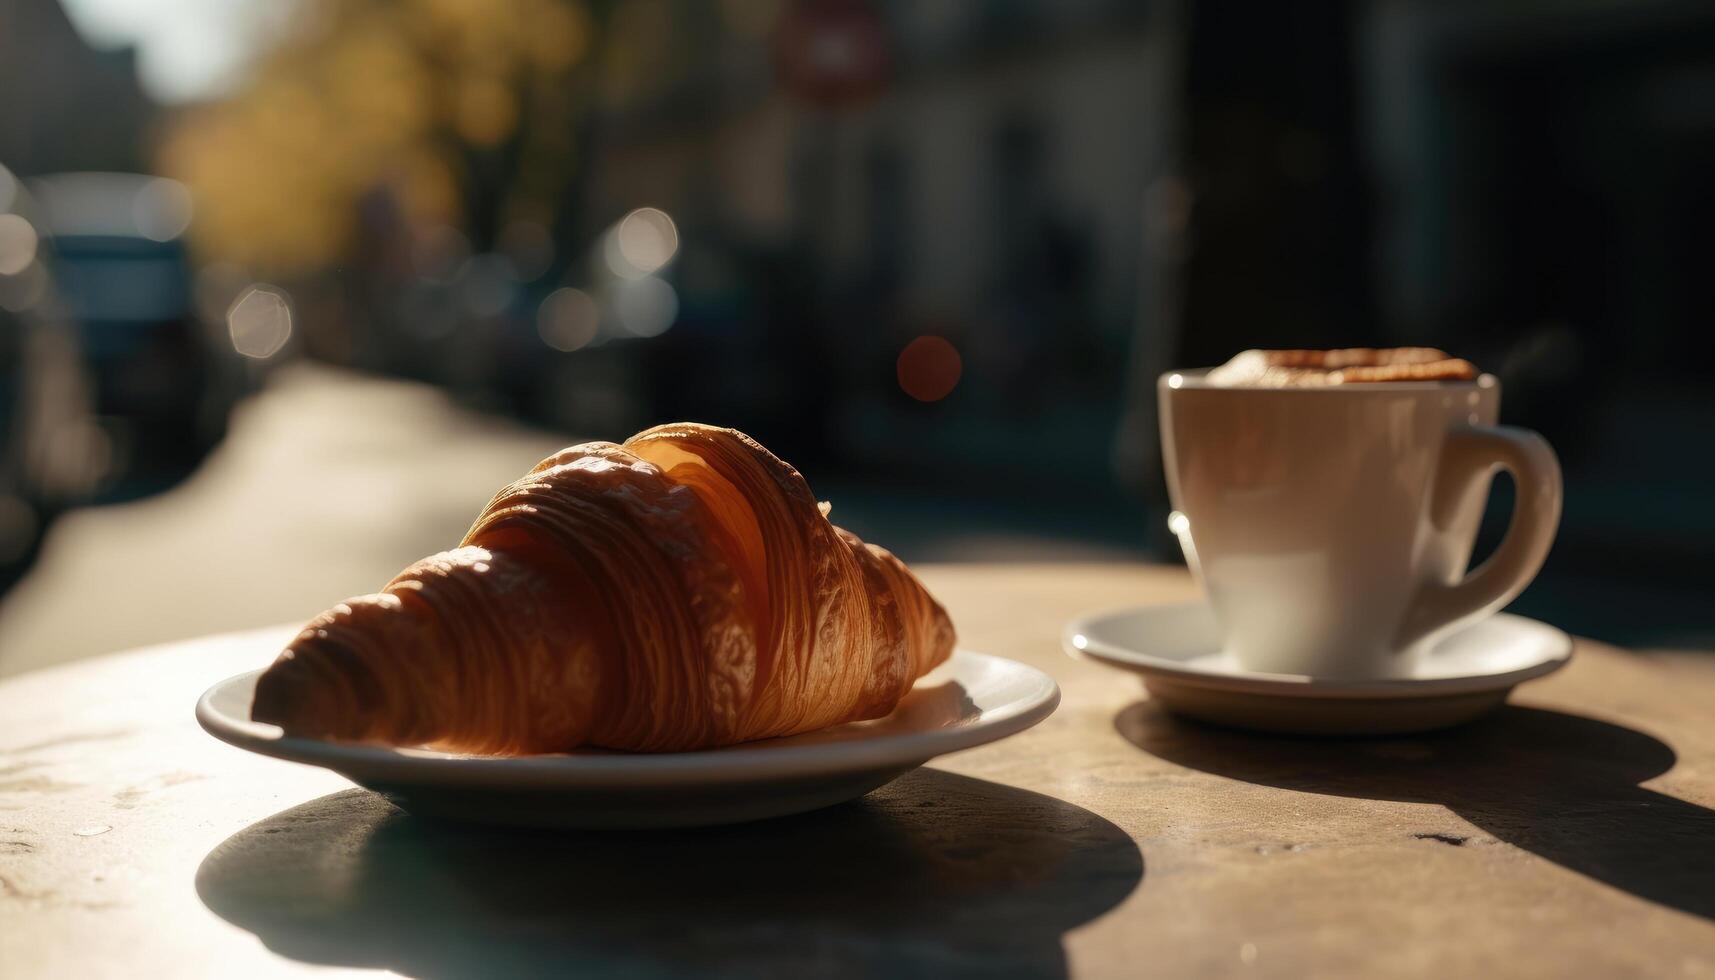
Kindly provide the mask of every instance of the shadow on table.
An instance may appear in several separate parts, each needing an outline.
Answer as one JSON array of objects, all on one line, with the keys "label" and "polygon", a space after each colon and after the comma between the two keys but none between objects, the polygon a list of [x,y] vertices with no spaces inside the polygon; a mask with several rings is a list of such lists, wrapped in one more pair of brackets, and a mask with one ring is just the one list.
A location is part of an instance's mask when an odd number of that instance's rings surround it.
[{"label": "shadow on table", "polygon": [[616,973],[628,975],[993,973],[1063,977],[1062,933],[1113,908],[1139,884],[1144,872],[1141,852],[1121,829],[1086,810],[1039,794],[924,768],[854,803],[796,817],[695,831],[547,833],[462,827],[418,820],[362,789],[322,797],[254,824],[225,841],[205,858],[195,879],[199,895],[214,913],[256,934],[279,954],[314,963],[387,968],[414,976],[444,977]]},{"label": "shadow on table", "polygon": [[[1715,811],[1639,787],[1638,783],[1670,770],[1677,757],[1658,739],[1628,728],[1561,712],[1509,706],[1478,722],[1439,733],[1380,739],[1319,739],[1253,735],[1176,718],[1148,701],[1131,705],[1116,716],[1114,725],[1122,737],[1149,753],[1182,766],[1252,783],[1318,794],[1441,804],[1496,838],[1639,897],[1711,919],[1715,911]],[[1466,838],[1428,826],[1418,836],[1462,847]]]}]

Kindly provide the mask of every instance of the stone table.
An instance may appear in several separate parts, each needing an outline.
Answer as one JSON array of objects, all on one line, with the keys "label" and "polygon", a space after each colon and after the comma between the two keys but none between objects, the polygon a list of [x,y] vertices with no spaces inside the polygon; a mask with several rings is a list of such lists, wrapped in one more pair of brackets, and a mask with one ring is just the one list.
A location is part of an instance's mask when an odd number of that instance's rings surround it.
[{"label": "stone table", "polygon": [[610,973],[637,976],[756,974],[1193,976],[1715,976],[1715,661],[1677,654],[1634,654],[1583,641],[1569,669],[1521,689],[1504,712],[1459,730],[1420,737],[1333,741],[1259,737],[1178,722],[1151,705],[1134,679],[1062,655],[1057,637],[1064,619],[1087,608],[1191,599],[1195,589],[1181,570],[1114,565],[929,566],[921,574],[952,610],[966,646],[1028,661],[1053,673],[1065,689],[1059,713],[1023,736],[939,760],[856,803],[778,821],[699,831],[555,834],[424,825],[328,772],[248,755],[205,736],[192,721],[193,699],[214,680],[266,663],[290,630],[278,628],[188,641],[26,674],[0,683],[0,977],[293,976],[325,966],[437,977]]}]

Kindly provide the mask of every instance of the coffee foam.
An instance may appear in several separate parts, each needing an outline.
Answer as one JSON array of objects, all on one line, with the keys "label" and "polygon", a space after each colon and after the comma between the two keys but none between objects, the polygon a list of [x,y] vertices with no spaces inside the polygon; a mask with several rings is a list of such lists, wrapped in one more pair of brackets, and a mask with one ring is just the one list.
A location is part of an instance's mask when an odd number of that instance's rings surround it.
[{"label": "coffee foam", "polygon": [[1322,350],[1247,350],[1207,373],[1206,383],[1219,387],[1326,387],[1335,385],[1411,381],[1470,380],[1478,375],[1475,365],[1434,348],[1410,347],[1381,349],[1365,348]]}]

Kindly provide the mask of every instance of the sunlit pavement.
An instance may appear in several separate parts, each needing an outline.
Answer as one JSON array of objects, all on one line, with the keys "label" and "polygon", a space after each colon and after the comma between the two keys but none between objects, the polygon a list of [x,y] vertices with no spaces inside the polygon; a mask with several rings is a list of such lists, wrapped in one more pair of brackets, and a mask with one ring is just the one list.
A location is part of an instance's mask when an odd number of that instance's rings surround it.
[{"label": "sunlit pavement", "polygon": [[462,410],[435,388],[295,364],[277,371],[263,393],[238,406],[228,437],[187,481],[169,492],[139,502],[69,512],[50,531],[37,566],[0,602],[0,676],[157,641],[272,623],[303,620],[343,597],[376,590],[409,561],[455,544],[494,490],[570,439]]}]

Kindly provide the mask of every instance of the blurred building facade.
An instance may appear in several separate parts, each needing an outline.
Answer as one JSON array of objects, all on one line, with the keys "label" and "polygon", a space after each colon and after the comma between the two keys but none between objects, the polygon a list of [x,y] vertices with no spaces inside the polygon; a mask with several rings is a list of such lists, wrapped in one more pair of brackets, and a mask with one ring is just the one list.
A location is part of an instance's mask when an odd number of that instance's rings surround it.
[{"label": "blurred building facade", "polygon": [[[1030,442],[1042,464],[1104,466],[1136,312],[1142,196],[1167,165],[1165,35],[1130,4],[882,5],[802,4],[738,58],[730,48],[686,76],[683,90],[605,118],[584,191],[587,212],[603,220],[629,204],[658,204],[681,221],[685,251],[672,276],[681,295],[681,324],[658,342],[679,414],[736,408],[762,432],[788,421],[815,429],[783,432],[782,441],[875,465],[1017,471],[1007,447]],[[901,352],[922,335],[947,339],[959,356],[956,382],[941,404],[926,406],[901,390]],[[774,295],[744,297],[759,284]]]},{"label": "blurred building facade", "polygon": [[0,145],[0,164],[23,176],[71,170],[141,170],[149,159],[148,134],[155,120],[155,107],[140,89],[133,49],[96,50],[76,30],[58,0],[0,0]]},{"label": "blurred building facade", "polygon": [[[1155,432],[1154,377],[1173,367],[1214,363],[1245,347],[1436,344],[1501,375],[1508,420],[1542,430],[1561,451],[1570,485],[1562,544],[1548,568],[1598,578],[1647,551],[1662,580],[1694,580],[1715,534],[1703,497],[1712,457],[1682,452],[1713,424],[1706,273],[1715,135],[1715,7],[1679,0],[1507,3],[1359,0],[1310,5],[1100,0],[522,0],[413,6],[374,0],[306,2],[227,98],[173,109],[157,130],[135,92],[127,55],[90,53],[51,0],[0,0],[0,90],[0,159],[18,170],[151,167],[185,182],[196,202],[188,237],[196,315],[254,368],[300,355],[432,382],[470,404],[579,434],[616,438],[663,419],[693,418],[739,426],[815,473],[961,502],[986,500],[1044,531],[1144,543],[1170,558]],[[14,95],[58,71],[41,99]],[[79,157],[79,134],[114,142]]]}]

